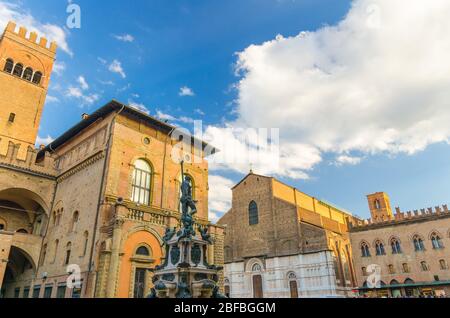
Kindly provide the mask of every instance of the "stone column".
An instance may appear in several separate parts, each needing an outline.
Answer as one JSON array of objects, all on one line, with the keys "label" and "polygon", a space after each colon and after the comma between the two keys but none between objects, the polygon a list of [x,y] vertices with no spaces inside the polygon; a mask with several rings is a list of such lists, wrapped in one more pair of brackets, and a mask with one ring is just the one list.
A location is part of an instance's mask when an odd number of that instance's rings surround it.
[{"label": "stone column", "polygon": [[[122,234],[122,226],[124,222],[122,218],[117,218],[114,222],[113,234],[111,250],[111,254],[109,270],[107,285],[106,292],[106,298],[116,298],[116,290],[118,278],[120,261],[120,249]],[[120,207],[116,207],[116,212],[118,208]]]},{"label": "stone column", "polygon": [[6,269],[12,241],[13,235],[11,234],[6,234],[4,231],[0,236],[0,288],[2,287],[4,276]]}]

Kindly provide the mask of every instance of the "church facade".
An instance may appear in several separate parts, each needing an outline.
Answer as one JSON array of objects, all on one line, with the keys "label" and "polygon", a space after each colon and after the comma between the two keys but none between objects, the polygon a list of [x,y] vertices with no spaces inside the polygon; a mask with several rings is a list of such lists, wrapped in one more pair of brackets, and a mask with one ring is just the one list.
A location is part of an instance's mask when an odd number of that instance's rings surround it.
[{"label": "church facade", "polygon": [[217,222],[225,228],[224,256],[225,260],[225,292],[233,298],[277,298],[322,297],[346,297],[352,295],[353,288],[356,284],[349,233],[349,224],[359,221],[350,214],[325,202],[310,196],[273,178],[251,173],[232,189],[232,209]]},{"label": "church facade", "polygon": [[[172,151],[179,141],[169,137],[176,128],[119,102],[111,101],[90,115],[83,115],[82,120],[47,146],[35,149],[35,143],[56,52],[56,43],[47,44],[47,40],[27,31],[10,22],[0,40],[0,265],[0,284],[3,297],[40,298],[145,297],[152,287],[152,274],[148,271],[162,262],[166,256],[161,247],[166,226],[178,226],[180,217],[179,204],[180,166],[172,156]],[[185,173],[191,177],[194,198],[198,201],[197,222],[208,227],[214,242],[208,256],[209,263],[223,265],[223,227],[210,224],[208,217],[208,163],[204,160],[206,143],[189,140],[189,153],[183,153],[184,158],[191,159],[201,155],[201,160],[185,160]],[[80,278],[73,287],[70,283],[70,278]]]}]

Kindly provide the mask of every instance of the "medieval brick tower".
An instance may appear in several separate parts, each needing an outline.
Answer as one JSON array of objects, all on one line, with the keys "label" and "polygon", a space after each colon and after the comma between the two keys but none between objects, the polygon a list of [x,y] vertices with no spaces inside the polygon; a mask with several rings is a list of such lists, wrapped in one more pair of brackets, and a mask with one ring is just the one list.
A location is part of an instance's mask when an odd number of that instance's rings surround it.
[{"label": "medieval brick tower", "polygon": [[57,46],[54,42],[48,45],[46,38],[42,37],[38,40],[38,35],[34,32],[29,32],[24,27],[20,27],[16,33],[16,23],[9,22],[6,29],[0,39],[0,95],[0,155],[5,155],[10,142],[19,145],[18,158],[25,159],[29,145],[34,148],[51,74],[55,58]]},{"label": "medieval brick tower", "polygon": [[371,194],[367,196],[372,219],[375,223],[376,222],[386,221],[394,218],[390,203],[390,198],[386,193],[382,192]]}]

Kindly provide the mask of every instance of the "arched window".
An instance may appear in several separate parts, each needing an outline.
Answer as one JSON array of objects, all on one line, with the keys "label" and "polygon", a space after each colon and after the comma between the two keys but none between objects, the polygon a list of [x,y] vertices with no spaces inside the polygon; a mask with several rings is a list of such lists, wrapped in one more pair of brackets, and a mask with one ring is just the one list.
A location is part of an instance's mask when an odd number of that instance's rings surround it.
[{"label": "arched window", "polygon": [[252,268],[252,272],[261,272],[262,270],[262,268],[260,264],[257,263],[253,265]]},{"label": "arched window", "polygon": [[84,257],[87,253],[88,245],[89,238],[89,234],[88,231],[85,231],[84,234],[84,242],[83,255]]},{"label": "arched window", "polygon": [[12,71],[14,67],[14,62],[13,60],[8,58],[6,61],[4,68],[4,71],[10,74]]},{"label": "arched window", "polygon": [[33,69],[29,67],[27,67],[24,72],[22,78],[28,81],[31,81],[32,79],[33,73]]},{"label": "arched window", "polygon": [[367,243],[366,242],[362,242],[361,245],[361,253],[362,257],[369,257],[371,256],[369,247]]},{"label": "arched window", "polygon": [[413,240],[415,251],[424,251],[425,249],[424,243],[421,237],[417,235],[416,234],[413,238]]},{"label": "arched window", "polygon": [[54,244],[54,249],[53,262],[57,261],[56,260],[57,255],[58,251],[59,244],[59,240],[57,239]]},{"label": "arched window", "polygon": [[388,267],[389,274],[395,274],[395,268],[393,264],[389,264]]},{"label": "arched window", "polygon": [[429,271],[429,268],[427,262],[423,261],[421,263],[421,267],[422,271]]},{"label": "arched window", "polygon": [[72,217],[71,225],[70,230],[70,232],[74,232],[76,231],[79,219],[79,212],[77,211],[75,211]]},{"label": "arched window", "polygon": [[442,249],[444,247],[442,241],[440,237],[437,233],[432,233],[431,236],[431,238],[433,249]]},{"label": "arched window", "polygon": [[141,246],[139,247],[138,247],[135,254],[139,256],[143,256],[148,257],[151,255],[149,249],[145,246]]},{"label": "arched window", "polygon": [[45,262],[45,260],[47,252],[47,244],[44,244],[42,250],[42,255],[40,265],[42,266]]},{"label": "arched window", "polygon": [[384,245],[381,241],[380,242],[379,240],[375,242],[376,254],[378,256],[386,255]]},{"label": "arched window", "polygon": [[374,202],[375,209],[379,210],[381,209],[381,205],[379,200],[377,198]]},{"label": "arched window", "polygon": [[132,184],[132,196],[131,198],[133,202],[140,204],[146,205],[150,205],[151,182],[152,180],[152,170],[150,165],[145,161],[140,159],[135,162],[134,167],[133,177]]},{"label": "arched window", "polygon": [[38,71],[38,72],[35,73],[33,77],[32,82],[37,85],[39,85],[41,81],[42,77],[42,73]]},{"label": "arched window", "polygon": [[254,201],[252,201],[249,205],[249,225],[257,225],[259,222],[258,207],[256,202]]},{"label": "arched window", "polygon": [[400,254],[402,253],[400,241],[396,238],[392,238],[391,241],[392,254]]},{"label": "arched window", "polygon": [[410,271],[409,265],[407,263],[403,263],[402,265],[403,273],[409,273]]},{"label": "arched window", "polygon": [[64,264],[67,265],[69,265],[70,261],[71,253],[71,249],[72,245],[71,242],[69,242],[66,247],[66,255]]},{"label": "arched window", "polygon": [[54,227],[56,225],[57,213],[56,211],[53,211],[52,217],[53,225]]},{"label": "arched window", "polygon": [[13,75],[15,76],[22,77],[23,69],[23,65],[19,63],[17,64],[16,64],[13,71]]},{"label": "arched window", "polygon": [[448,266],[446,260],[442,259],[439,261],[439,262],[441,270],[447,270],[448,268]]},{"label": "arched window", "polygon": [[28,231],[25,229],[20,229],[15,232],[17,233],[24,234],[28,234]]}]

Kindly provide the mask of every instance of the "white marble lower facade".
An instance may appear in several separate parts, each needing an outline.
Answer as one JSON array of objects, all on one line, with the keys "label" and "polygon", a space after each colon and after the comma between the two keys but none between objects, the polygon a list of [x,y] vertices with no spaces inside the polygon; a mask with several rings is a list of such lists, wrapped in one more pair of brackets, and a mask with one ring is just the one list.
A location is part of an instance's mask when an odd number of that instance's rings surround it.
[{"label": "white marble lower facade", "polygon": [[332,253],[327,251],[308,254],[300,254],[291,256],[268,258],[263,259],[257,258],[253,258],[245,262],[237,262],[225,264],[225,282],[226,290],[231,298],[256,298],[258,295],[258,288],[264,298],[289,298],[293,297],[306,298],[344,297],[349,293],[347,289],[337,286],[336,281],[336,277]]}]

